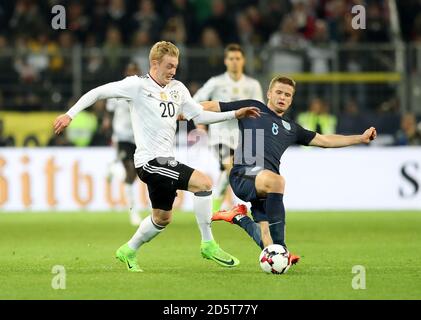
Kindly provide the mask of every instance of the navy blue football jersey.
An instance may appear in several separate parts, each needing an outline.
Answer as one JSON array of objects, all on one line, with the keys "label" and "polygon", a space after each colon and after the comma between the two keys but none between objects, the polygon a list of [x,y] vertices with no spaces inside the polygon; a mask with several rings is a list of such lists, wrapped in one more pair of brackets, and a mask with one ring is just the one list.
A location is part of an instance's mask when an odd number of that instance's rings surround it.
[{"label": "navy blue football jersey", "polygon": [[292,145],[308,145],[317,133],[305,129],[295,122],[283,116],[279,116],[261,102],[256,100],[240,100],[238,101],[226,103],[220,101],[220,106],[221,112],[236,110],[242,107],[251,106],[259,108],[261,112],[261,117],[256,119],[250,118],[238,119],[239,133],[239,143],[234,155],[234,166],[260,166],[279,174],[280,159],[287,148]]}]

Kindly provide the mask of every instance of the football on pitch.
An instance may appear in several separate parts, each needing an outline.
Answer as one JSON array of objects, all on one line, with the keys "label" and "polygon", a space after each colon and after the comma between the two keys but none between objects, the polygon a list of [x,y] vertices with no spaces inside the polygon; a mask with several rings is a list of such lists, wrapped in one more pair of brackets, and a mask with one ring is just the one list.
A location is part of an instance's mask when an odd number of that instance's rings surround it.
[{"label": "football on pitch", "polygon": [[267,273],[282,274],[286,273],[290,266],[289,258],[289,254],[288,250],[281,245],[273,244],[263,249],[260,255],[259,260],[260,265],[263,271]]}]

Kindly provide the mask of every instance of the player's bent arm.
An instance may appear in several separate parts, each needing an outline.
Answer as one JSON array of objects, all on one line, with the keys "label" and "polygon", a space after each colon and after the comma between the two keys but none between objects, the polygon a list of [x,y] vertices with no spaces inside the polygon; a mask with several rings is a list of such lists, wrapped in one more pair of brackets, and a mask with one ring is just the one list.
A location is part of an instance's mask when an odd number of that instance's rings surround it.
[{"label": "player's bent arm", "polygon": [[205,111],[222,112],[239,110],[245,106],[256,106],[261,102],[257,100],[247,99],[249,100],[241,100],[230,102],[209,101],[205,101],[201,102],[200,103]]},{"label": "player's bent arm", "polygon": [[200,103],[205,111],[220,112],[221,112],[220,105],[218,101],[202,101]]},{"label": "player's bent arm", "polygon": [[[240,119],[247,117],[255,118],[260,116],[260,110],[255,107],[235,108],[231,110],[225,110],[222,108],[219,109],[224,112],[215,112],[204,110],[204,107],[195,101],[190,95],[189,91],[185,87],[185,98],[181,106],[181,113],[189,120],[193,119],[195,124],[209,124],[235,119],[235,118]],[[243,103],[241,106],[248,105]],[[220,105],[224,104],[216,102]]]},{"label": "player's bent arm", "polygon": [[210,124],[234,119],[236,118],[235,113],[235,111],[223,112],[218,112],[220,113],[208,111],[202,111],[199,115],[193,118],[194,123],[197,125],[198,124]]},{"label": "player's bent arm", "polygon": [[209,124],[235,119],[241,119],[247,117],[252,118],[256,118],[260,116],[260,110],[255,107],[244,107],[240,109],[235,111],[220,112],[202,111],[200,114],[193,118],[194,124]]},{"label": "player's bent arm", "polygon": [[361,135],[347,135],[349,136],[332,134],[330,135],[322,135],[317,133],[308,145],[312,146],[316,146],[326,148],[336,148],[343,147],[360,144],[367,144],[373,140],[377,137],[376,128],[372,127],[368,129]]}]

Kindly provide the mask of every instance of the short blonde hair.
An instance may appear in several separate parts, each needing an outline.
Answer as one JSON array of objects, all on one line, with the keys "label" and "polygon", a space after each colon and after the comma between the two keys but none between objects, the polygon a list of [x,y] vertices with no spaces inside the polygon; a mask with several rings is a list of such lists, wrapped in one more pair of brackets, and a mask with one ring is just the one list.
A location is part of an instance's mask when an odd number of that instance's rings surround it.
[{"label": "short blonde hair", "polygon": [[162,41],[155,43],[151,49],[149,55],[149,61],[156,60],[160,63],[165,55],[173,56],[178,58],[179,56],[179,50],[173,43],[166,41]]},{"label": "short blonde hair", "polygon": [[271,80],[269,87],[269,90],[271,90],[273,86],[277,83],[281,83],[289,85],[293,87],[295,92],[296,87],[296,83],[293,79],[282,75],[279,75],[275,77]]}]

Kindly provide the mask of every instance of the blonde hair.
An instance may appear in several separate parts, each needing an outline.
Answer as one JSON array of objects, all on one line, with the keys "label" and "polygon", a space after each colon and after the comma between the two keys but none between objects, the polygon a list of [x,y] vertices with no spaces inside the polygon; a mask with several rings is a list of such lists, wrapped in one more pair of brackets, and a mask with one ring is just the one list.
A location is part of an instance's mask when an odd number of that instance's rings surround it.
[{"label": "blonde hair", "polygon": [[273,86],[277,83],[281,83],[289,85],[293,87],[295,93],[296,86],[296,82],[291,78],[285,76],[279,75],[275,77],[271,80],[269,87],[269,90],[271,90]]},{"label": "blonde hair", "polygon": [[149,55],[149,61],[156,60],[159,62],[161,62],[165,54],[166,55],[173,56],[178,58],[179,54],[179,50],[173,43],[166,41],[162,41],[155,43],[151,49]]}]

